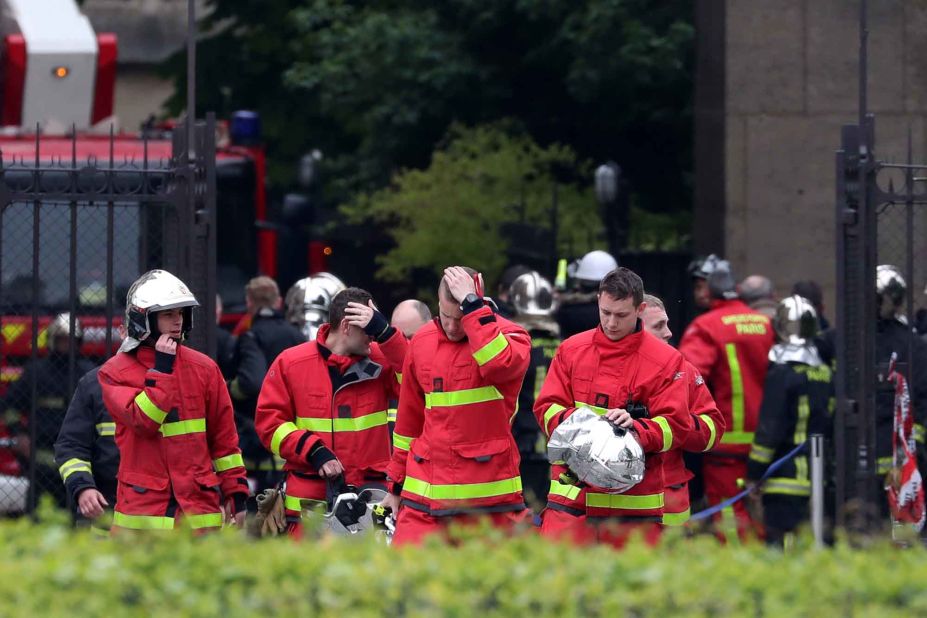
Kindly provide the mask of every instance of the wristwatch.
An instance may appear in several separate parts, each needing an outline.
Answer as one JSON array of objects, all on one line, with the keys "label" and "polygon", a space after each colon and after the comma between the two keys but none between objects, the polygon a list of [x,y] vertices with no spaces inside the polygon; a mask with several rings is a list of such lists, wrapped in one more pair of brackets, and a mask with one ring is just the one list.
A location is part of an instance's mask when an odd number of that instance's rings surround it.
[{"label": "wristwatch", "polygon": [[469,293],[463,300],[460,305],[461,311],[464,311],[466,307],[470,306],[481,301],[481,298],[474,293]]}]

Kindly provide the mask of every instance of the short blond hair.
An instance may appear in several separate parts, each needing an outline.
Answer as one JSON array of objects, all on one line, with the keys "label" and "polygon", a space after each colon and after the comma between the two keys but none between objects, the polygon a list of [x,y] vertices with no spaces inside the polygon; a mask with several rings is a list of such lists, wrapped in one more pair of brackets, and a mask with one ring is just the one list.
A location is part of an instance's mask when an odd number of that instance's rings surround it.
[{"label": "short blond hair", "polygon": [[250,280],[245,287],[246,294],[255,307],[260,308],[274,308],[280,299],[279,287],[273,279],[267,276],[258,276]]},{"label": "short blond hair", "polygon": [[655,307],[665,312],[665,307],[663,301],[659,298],[646,292],[643,296],[643,301],[650,307]]}]

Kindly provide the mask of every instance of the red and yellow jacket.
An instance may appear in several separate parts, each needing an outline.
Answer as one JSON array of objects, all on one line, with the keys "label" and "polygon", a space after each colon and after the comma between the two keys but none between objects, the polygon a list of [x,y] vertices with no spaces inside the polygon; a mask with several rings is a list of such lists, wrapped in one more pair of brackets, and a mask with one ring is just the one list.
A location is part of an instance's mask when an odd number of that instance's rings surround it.
[{"label": "red and yellow jacket", "polygon": [[600,414],[612,408],[624,408],[629,400],[646,404],[651,418],[634,420],[634,429],[647,456],[644,480],[625,493],[611,494],[591,486],[560,483],[560,475],[566,471],[563,466],[553,465],[549,508],[592,517],[626,517],[660,520],[662,515],[664,482],[663,455],[684,439],[691,426],[688,396],[689,377],[682,357],[676,350],[641,329],[639,322],[637,331],[618,341],[610,341],[599,327],[571,337],[562,344],[554,358],[534,410],[540,424],[548,436],[579,407],[586,407]]},{"label": "red and yellow jacket", "polygon": [[[172,528],[174,521],[157,501],[158,494],[173,495],[185,517],[193,527],[214,527],[222,525],[217,489],[226,498],[240,496],[235,500],[243,505],[243,499],[249,493],[230,399],[220,370],[210,358],[195,350],[179,344],[170,374],[155,370],[155,349],[144,345],[129,353],[118,353],[103,365],[99,373],[104,403],[115,423],[115,440],[120,452],[120,461],[117,475],[119,483],[114,525],[128,528]],[[140,496],[149,492],[151,512],[128,512],[120,508],[124,501]]]},{"label": "red and yellow jacket", "polygon": [[394,494],[401,492],[405,508],[415,508],[439,517],[474,511],[508,511],[524,509],[519,464],[519,453],[511,431],[517,399],[530,358],[531,339],[523,328],[497,315],[487,306],[480,306],[461,317],[466,339],[455,343],[448,339],[437,319],[421,328],[412,341],[405,367],[393,440],[393,457],[388,472]]},{"label": "red and yellow jacket", "polygon": [[714,301],[710,311],[696,318],[686,330],[680,343],[679,350],[698,370],[704,378],[724,418],[726,430],[719,444],[713,448],[715,452],[746,457],[749,453],[758,420],[758,412],[763,398],[763,387],[768,364],[768,352],[774,342],[774,334],[768,317],[750,308],[740,300]]},{"label": "red and yellow jacket", "polygon": [[325,484],[319,475],[311,455],[322,445],[337,457],[345,469],[345,482],[357,486],[374,481],[385,481],[386,469],[390,459],[390,440],[387,422],[387,401],[396,396],[408,344],[402,333],[397,330],[383,343],[371,343],[369,357],[352,357],[353,361],[343,372],[343,383],[334,393],[328,360],[331,353],[324,347],[330,329],[330,325],[322,325],[315,340],[284,350],[272,364],[264,380],[256,408],[255,425],[259,438],[269,450],[286,461],[284,469],[290,472],[287,479],[287,509],[300,511],[299,500],[325,500]]}]

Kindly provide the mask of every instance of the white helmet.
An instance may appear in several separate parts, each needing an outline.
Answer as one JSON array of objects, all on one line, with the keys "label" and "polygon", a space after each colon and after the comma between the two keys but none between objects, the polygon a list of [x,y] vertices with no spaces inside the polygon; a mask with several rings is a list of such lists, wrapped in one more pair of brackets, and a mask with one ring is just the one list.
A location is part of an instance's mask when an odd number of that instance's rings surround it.
[{"label": "white helmet", "polygon": [[616,269],[618,265],[614,257],[602,250],[594,250],[584,255],[579,262],[574,275],[576,279],[598,283],[610,272]]},{"label": "white helmet", "polygon": [[120,352],[127,352],[137,347],[143,341],[151,336],[157,326],[151,322],[156,312],[183,307],[182,337],[186,338],[192,328],[192,307],[200,306],[190,289],[178,278],[165,270],[151,270],[140,277],[130,287],[127,296],[125,320],[127,335],[120,347]]},{"label": "white helmet", "polygon": [[798,295],[792,295],[781,300],[778,305],[772,321],[778,340],[783,343],[789,343],[795,345],[807,345],[817,335],[818,327],[817,313],[810,301]]},{"label": "white helmet", "polygon": [[[46,342],[49,348],[56,337],[71,337],[70,326],[70,313],[66,312],[57,315],[48,327],[46,331]],[[75,317],[73,339],[82,339],[84,334],[80,320]]]},{"label": "white helmet", "polygon": [[335,295],[346,288],[345,284],[337,277],[330,273],[322,272],[300,280],[293,284],[286,294],[285,302],[286,308],[286,319],[300,329],[308,340],[314,340],[320,326],[328,321],[330,304]]},{"label": "white helmet", "polygon": [[510,287],[510,299],[517,315],[522,316],[531,316],[546,317],[551,315],[558,307],[553,295],[553,288],[550,282],[535,271],[531,271],[517,277]]}]

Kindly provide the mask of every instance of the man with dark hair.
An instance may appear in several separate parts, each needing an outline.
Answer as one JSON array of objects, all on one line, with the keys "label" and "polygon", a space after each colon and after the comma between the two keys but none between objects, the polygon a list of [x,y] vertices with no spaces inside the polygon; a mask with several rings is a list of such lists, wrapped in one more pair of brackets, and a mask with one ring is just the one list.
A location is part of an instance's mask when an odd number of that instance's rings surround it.
[{"label": "man with dark hair", "polygon": [[498,528],[509,528],[522,518],[525,510],[517,447],[510,426],[530,354],[530,338],[523,328],[495,314],[482,295],[482,278],[473,269],[455,266],[446,268],[438,291],[440,318],[424,326],[413,338],[404,368],[397,420],[393,440],[393,456],[388,472],[391,493],[383,503],[396,510],[401,502],[393,544],[418,543],[427,535],[444,532],[450,523],[483,514]]},{"label": "man with dark hair", "polygon": [[300,516],[303,509],[325,506],[332,494],[341,493],[345,485],[384,484],[390,454],[387,412],[387,400],[396,394],[408,344],[406,338],[388,323],[384,315],[378,311],[368,291],[351,287],[340,292],[331,300],[328,323],[320,327],[315,340],[284,350],[271,365],[258,398],[256,428],[263,444],[275,455],[284,459],[287,485],[285,508],[290,531],[296,536],[301,535]]},{"label": "man with dark hair", "polygon": [[688,376],[682,355],[644,330],[640,316],[647,307],[643,302],[643,283],[638,275],[625,268],[617,268],[604,277],[599,287],[598,301],[600,326],[569,338],[558,349],[534,408],[536,417],[548,437],[579,408],[586,408],[603,416],[617,426],[632,431],[646,455],[644,479],[624,493],[614,494],[605,489],[577,482],[565,465],[552,465],[548,507],[542,515],[541,533],[548,537],[569,539],[579,543],[602,541],[621,547],[634,529],[640,530],[651,543],[658,538],[664,507],[663,454],[684,439],[691,426],[688,397]]},{"label": "man with dark hair", "polygon": [[283,350],[304,343],[304,338],[301,332],[286,320],[282,311],[282,299],[276,282],[268,276],[259,276],[250,280],[245,288],[246,307],[250,318],[250,328],[238,337],[235,345],[234,362],[235,372],[229,384],[229,389],[235,409],[236,423],[239,434],[239,441],[250,481],[255,492],[277,485],[281,464],[275,460],[262,445],[255,430],[255,410],[259,393],[269,366]]},{"label": "man with dark hair", "polygon": [[[680,343],[679,350],[704,378],[724,418],[726,429],[719,445],[703,459],[703,477],[706,496],[710,505],[718,504],[739,492],[747,471],[747,460],[757,425],[768,361],[767,356],[774,339],[770,318],[750,308],[737,297],[730,267],[725,260],[715,261],[707,282],[712,301],[709,311],[697,317],[687,328]],[[742,500],[722,510],[719,518],[722,534],[729,543],[749,535],[756,526]]]}]

